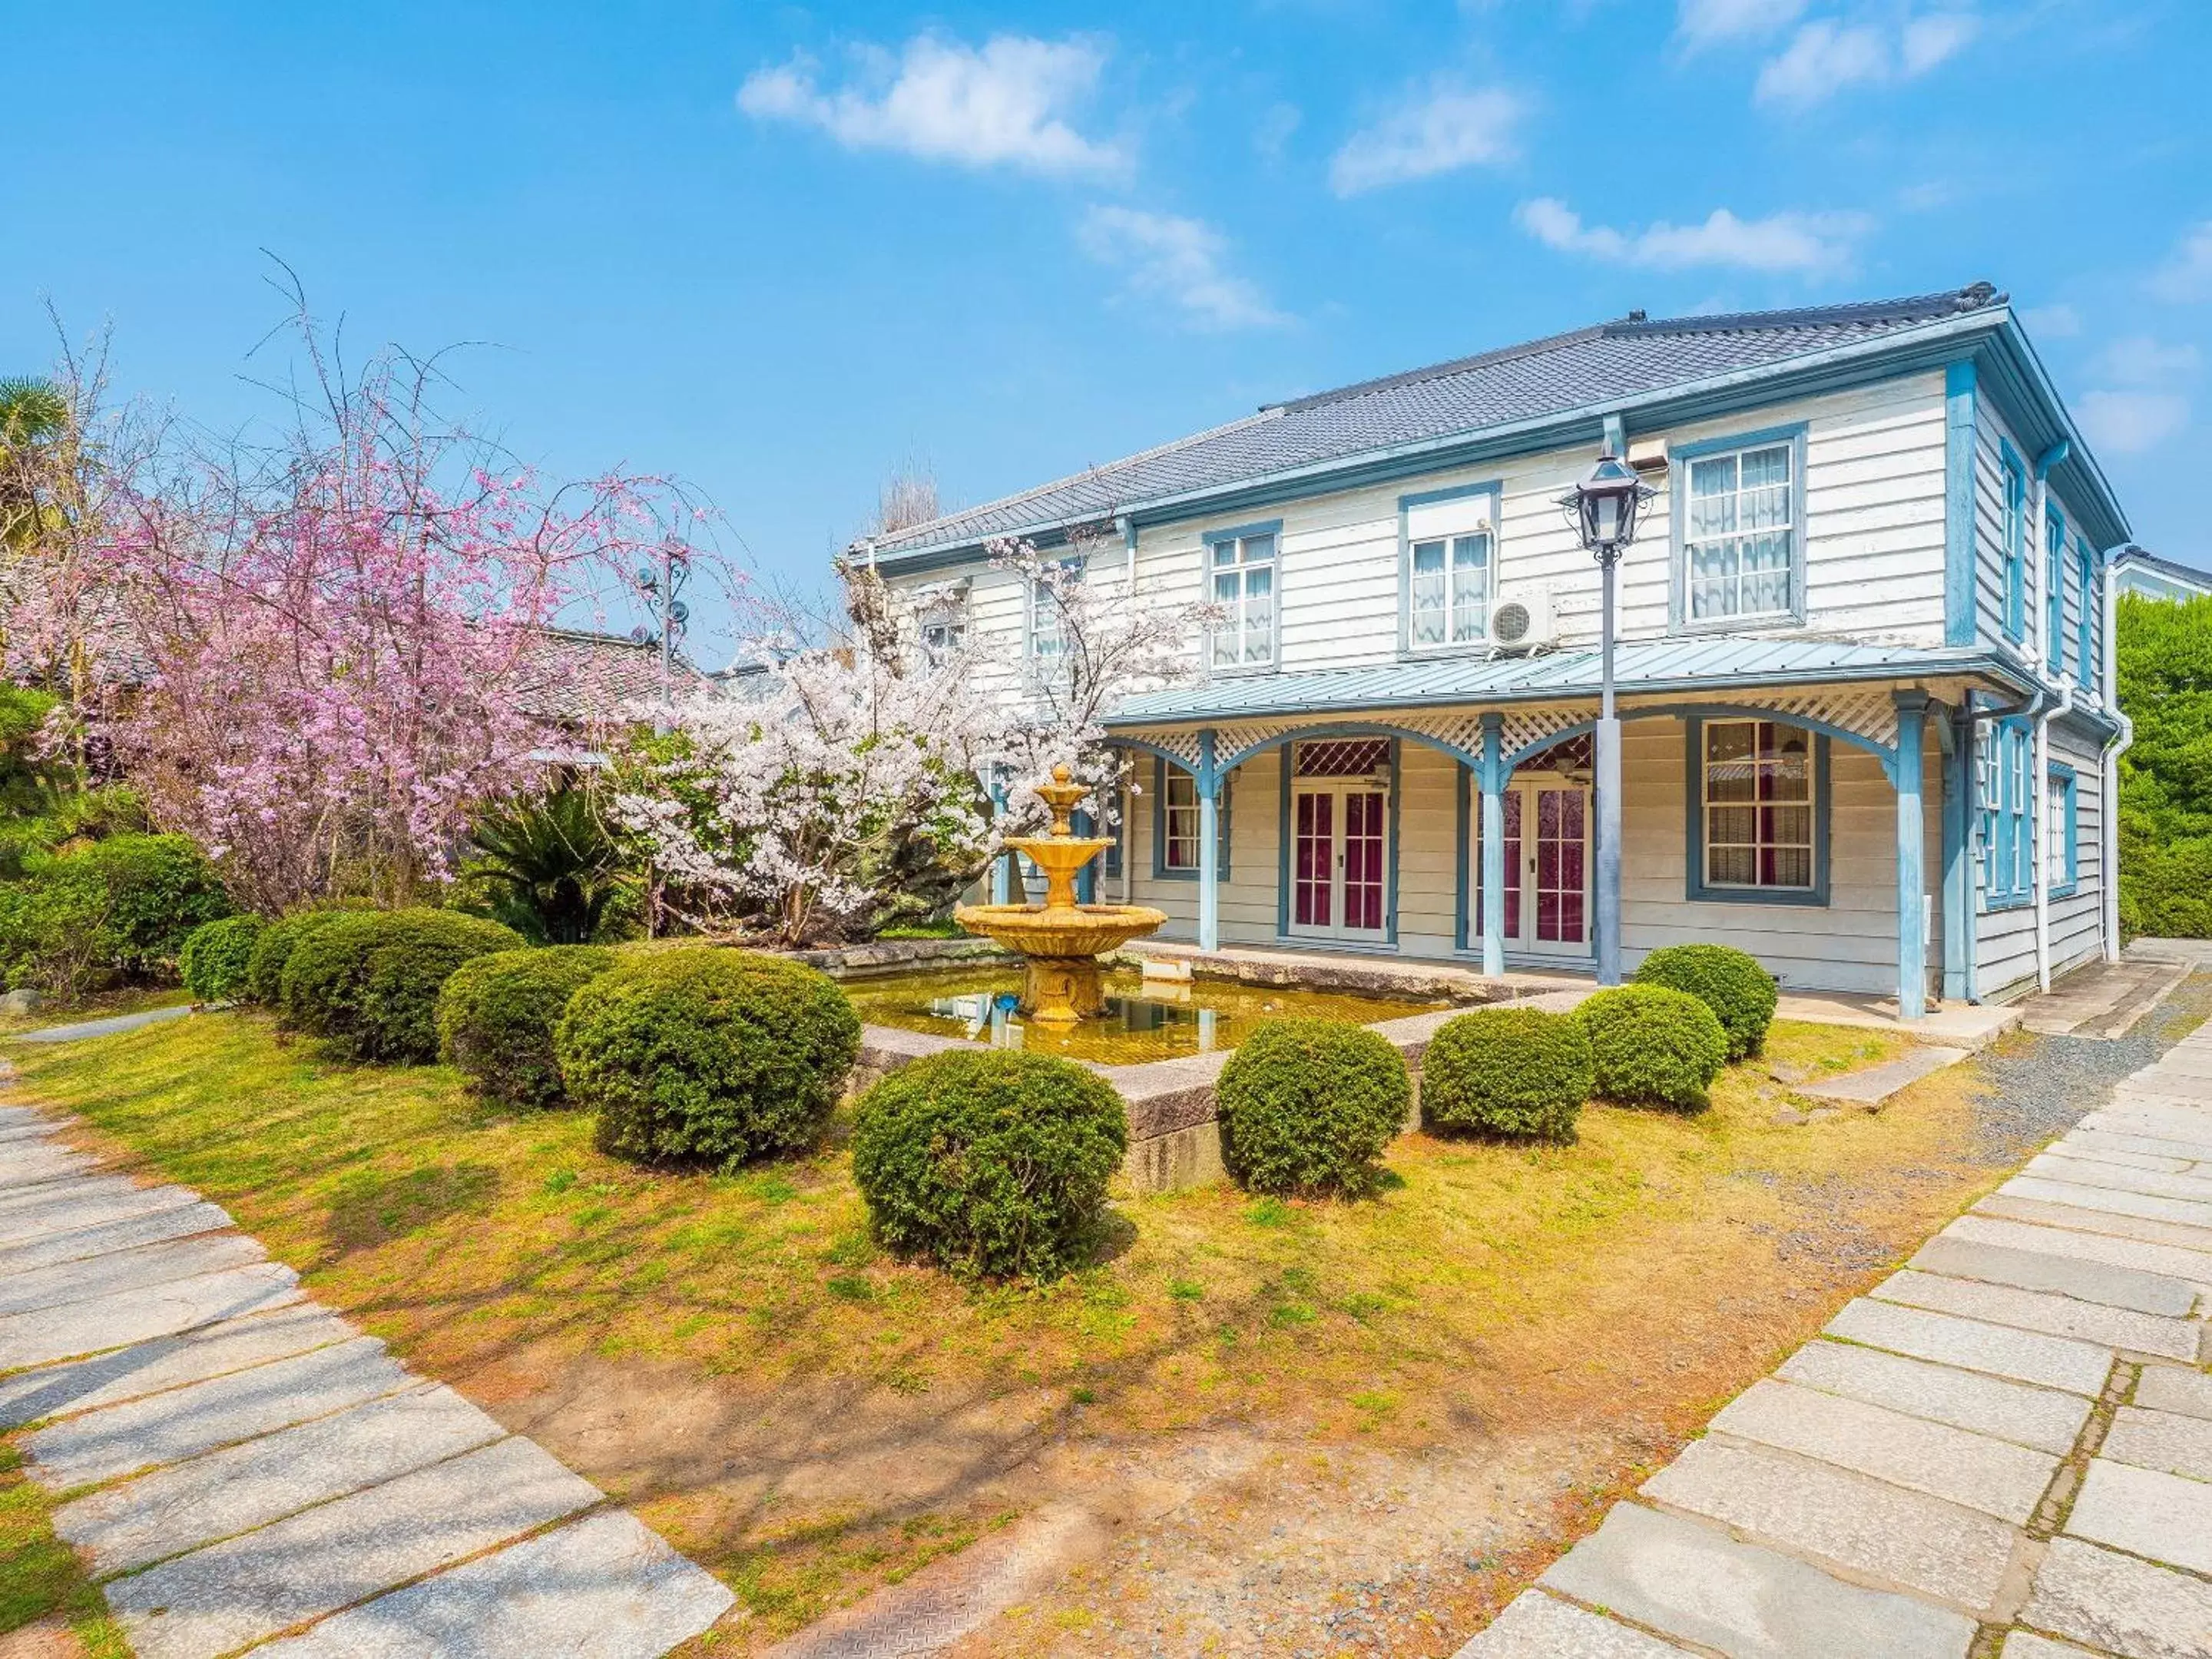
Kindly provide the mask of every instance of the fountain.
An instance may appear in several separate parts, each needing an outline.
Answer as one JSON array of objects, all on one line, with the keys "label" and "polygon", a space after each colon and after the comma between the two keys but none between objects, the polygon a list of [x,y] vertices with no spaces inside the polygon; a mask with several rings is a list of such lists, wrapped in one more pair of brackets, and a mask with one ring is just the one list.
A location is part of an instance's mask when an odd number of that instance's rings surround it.
[{"label": "fountain", "polygon": [[1085,864],[1112,842],[1105,839],[1073,836],[1071,811],[1090,791],[1072,781],[1065,764],[1054,767],[1052,782],[1034,786],[1034,791],[1050,807],[1054,818],[1048,836],[1010,839],[1006,845],[1028,856],[1047,876],[1047,892],[1043,904],[998,904],[958,907],[954,920],[968,933],[985,936],[1025,957],[1027,975],[1020,1003],[1024,1014],[1038,1022],[1068,1024],[1103,1012],[1105,1004],[1098,957],[1133,939],[1153,933],[1168,921],[1164,912],[1147,907],[1078,903],[1073,878]]}]

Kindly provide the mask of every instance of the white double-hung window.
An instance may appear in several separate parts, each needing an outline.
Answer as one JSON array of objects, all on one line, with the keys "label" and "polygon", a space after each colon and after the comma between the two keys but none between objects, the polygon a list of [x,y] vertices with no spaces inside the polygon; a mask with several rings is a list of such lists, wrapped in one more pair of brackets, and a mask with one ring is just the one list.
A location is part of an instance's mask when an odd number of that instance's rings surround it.
[{"label": "white double-hung window", "polygon": [[1276,652],[1277,581],[1279,542],[1279,527],[1272,524],[1207,536],[1208,598],[1221,613],[1212,638],[1211,665],[1217,671],[1266,668],[1274,665]]},{"label": "white double-hung window", "polygon": [[1405,566],[1402,572],[1404,645],[1412,652],[1480,647],[1486,641],[1488,611],[1495,594],[1497,576],[1497,487],[1486,483],[1409,495],[1399,500]]},{"label": "white double-hung window", "polygon": [[1796,611],[1802,535],[1799,442],[1792,436],[1735,447],[1689,452],[1677,475],[1684,496],[1681,518],[1683,618],[1691,623],[1790,617]]}]

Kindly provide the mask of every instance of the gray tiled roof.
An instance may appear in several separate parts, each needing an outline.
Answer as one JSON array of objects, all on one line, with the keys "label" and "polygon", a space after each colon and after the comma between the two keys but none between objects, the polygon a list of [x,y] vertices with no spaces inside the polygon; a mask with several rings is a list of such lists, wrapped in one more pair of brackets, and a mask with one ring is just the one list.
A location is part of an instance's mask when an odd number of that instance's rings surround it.
[{"label": "gray tiled roof", "polygon": [[878,556],[961,544],[1114,514],[1169,497],[1393,447],[1556,415],[1875,338],[2003,301],[1985,283],[1966,289],[1905,299],[1784,311],[1648,320],[1639,315],[1269,406],[1248,417],[1004,499],[946,515],[877,541]]}]

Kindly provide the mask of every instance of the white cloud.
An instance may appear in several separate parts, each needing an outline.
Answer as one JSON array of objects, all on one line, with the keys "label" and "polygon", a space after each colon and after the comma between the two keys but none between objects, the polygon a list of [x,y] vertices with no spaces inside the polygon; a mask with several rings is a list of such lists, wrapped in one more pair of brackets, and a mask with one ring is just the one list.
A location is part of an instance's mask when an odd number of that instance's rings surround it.
[{"label": "white cloud", "polygon": [[976,48],[928,33],[910,40],[896,57],[878,46],[861,49],[854,81],[832,91],[818,86],[814,64],[803,58],[752,74],[738,94],[738,107],[754,118],[819,128],[848,148],[886,149],[974,167],[1006,166],[1045,175],[1103,175],[1123,171],[1127,160],[1117,149],[1079,134],[1063,117],[1093,92],[1106,58],[1102,46],[1079,37],[1054,42],[1029,36],[997,35]]},{"label": "white cloud", "polygon": [[1694,52],[1706,46],[1771,35],[1795,21],[1805,10],[1808,0],[1680,0],[1675,35],[1686,50]]},{"label": "white cloud", "polygon": [[2192,226],[2165,263],[2153,274],[2149,285],[2154,295],[2181,304],[2212,298],[2212,220]]},{"label": "white cloud", "polygon": [[1554,198],[1539,198],[1522,204],[1516,217],[1528,233],[1551,247],[1615,263],[1666,270],[1718,266],[1769,272],[1817,273],[1849,266],[1856,240],[1871,229],[1871,222],[1860,214],[1786,211],[1748,222],[1718,208],[1699,224],[1678,226],[1662,221],[1632,234],[1604,226],[1586,226],[1573,210]]},{"label": "white cloud", "polygon": [[1085,215],[1077,231],[1083,250],[1098,262],[1123,271],[1133,293],[1172,305],[1191,325],[1213,331],[1272,325],[1285,321],[1255,283],[1226,270],[1227,240],[1218,231],[1199,220],[1113,205],[1093,205]]},{"label": "white cloud", "polygon": [[2168,345],[2146,334],[2117,339],[2098,356],[2096,370],[2100,378],[2130,386],[2148,386],[2195,372],[2200,362],[2197,348],[2189,343]]},{"label": "white cloud", "polygon": [[1528,110],[1524,99],[1502,88],[1465,89],[1441,81],[1352,137],[1337,151],[1331,166],[1331,185],[1340,197],[1467,167],[1509,160],[1515,153],[1514,130]]},{"label": "white cloud", "polygon": [[1296,105],[1279,101],[1270,106],[1253,125],[1252,141],[1255,152],[1267,161],[1273,161],[1279,159],[1285,146],[1302,122],[1302,112]]},{"label": "white cloud", "polygon": [[2073,306],[2061,302],[2044,307],[2026,309],[2021,313],[2022,319],[2031,331],[2047,338],[2063,338],[2077,337],[2082,331],[2082,322],[2079,313]]},{"label": "white cloud", "polygon": [[2084,394],[2080,404],[2081,421],[2094,444],[2106,452],[2122,454],[2136,453],[2153,448],[2186,426],[2190,412],[2188,400],[2179,393],[2143,391],[2095,390]]},{"label": "white cloud", "polygon": [[1816,104],[1854,86],[1887,84],[1923,76],[1963,50],[1979,33],[1979,20],[1972,13],[1951,9],[1909,19],[1894,33],[1875,23],[1819,19],[1802,26],[1784,49],[1762,66],[1754,93],[1759,102],[1802,107]]}]

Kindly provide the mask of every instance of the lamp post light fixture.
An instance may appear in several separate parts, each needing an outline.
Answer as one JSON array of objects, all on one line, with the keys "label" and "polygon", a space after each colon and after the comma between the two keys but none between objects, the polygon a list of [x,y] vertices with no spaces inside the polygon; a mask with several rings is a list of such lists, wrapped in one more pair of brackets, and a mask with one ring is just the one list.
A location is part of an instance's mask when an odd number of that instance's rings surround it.
[{"label": "lamp post light fixture", "polygon": [[1642,506],[1656,492],[1614,453],[1611,435],[1593,467],[1559,502],[1583,548],[1595,556],[1601,572],[1601,709],[1595,733],[1595,778],[1596,799],[1596,890],[1593,932],[1597,983],[1607,987],[1620,984],[1621,753],[1614,685],[1615,572],[1622,551],[1633,541]]}]

